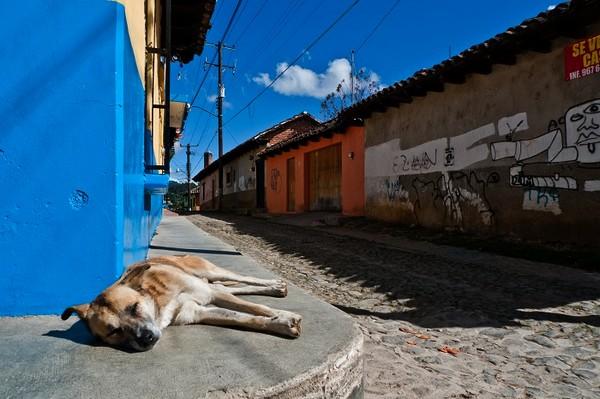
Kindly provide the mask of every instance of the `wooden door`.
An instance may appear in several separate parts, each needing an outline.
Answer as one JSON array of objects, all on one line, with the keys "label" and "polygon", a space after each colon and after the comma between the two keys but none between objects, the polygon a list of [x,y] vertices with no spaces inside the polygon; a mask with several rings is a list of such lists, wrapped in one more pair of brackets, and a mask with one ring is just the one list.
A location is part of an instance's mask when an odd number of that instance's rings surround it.
[{"label": "wooden door", "polygon": [[257,159],[255,164],[256,166],[255,170],[256,176],[256,207],[260,209],[265,207],[265,175],[264,160],[260,159]]},{"label": "wooden door", "polygon": [[295,185],[296,181],[295,176],[295,158],[291,158],[287,160],[287,211],[291,212],[295,211]]},{"label": "wooden door", "polygon": [[308,175],[309,209],[313,211],[339,211],[341,208],[341,145],[337,144],[307,154]]}]

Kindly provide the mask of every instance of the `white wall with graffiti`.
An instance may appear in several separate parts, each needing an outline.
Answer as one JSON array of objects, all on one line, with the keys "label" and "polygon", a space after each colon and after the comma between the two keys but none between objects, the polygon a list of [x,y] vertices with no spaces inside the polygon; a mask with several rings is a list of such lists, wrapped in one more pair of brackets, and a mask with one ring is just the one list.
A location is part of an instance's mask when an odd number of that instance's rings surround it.
[{"label": "white wall with graffiti", "polygon": [[430,94],[414,102],[373,116],[366,121],[365,180],[368,216],[419,225],[501,233],[536,231],[530,238],[544,240],[545,225],[557,233],[548,239],[559,239],[562,226],[565,233],[576,231],[579,223],[588,231],[594,226],[586,220],[591,216],[600,220],[600,78],[593,76],[577,82],[565,82],[561,74],[561,45],[550,54],[527,54],[514,66],[501,66],[488,76],[475,75],[463,85],[452,85],[443,92]]}]

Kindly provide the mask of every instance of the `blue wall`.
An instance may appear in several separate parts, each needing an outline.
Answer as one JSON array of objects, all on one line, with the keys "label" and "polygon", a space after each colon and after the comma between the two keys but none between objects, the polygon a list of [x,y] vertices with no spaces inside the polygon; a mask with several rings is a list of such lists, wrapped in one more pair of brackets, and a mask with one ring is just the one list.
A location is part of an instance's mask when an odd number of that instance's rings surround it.
[{"label": "blue wall", "polygon": [[123,264],[144,258],[153,229],[159,221],[162,202],[160,196],[154,195],[151,210],[144,210],[144,94],[130,45],[122,6],[114,2],[102,0],[40,0],[27,2],[27,7],[19,2],[0,2],[0,15],[11,16],[0,23],[0,33],[4,38],[3,53],[8,61],[0,64],[0,186],[3,194],[0,201],[0,315],[60,313],[66,306],[91,300],[123,271]]}]

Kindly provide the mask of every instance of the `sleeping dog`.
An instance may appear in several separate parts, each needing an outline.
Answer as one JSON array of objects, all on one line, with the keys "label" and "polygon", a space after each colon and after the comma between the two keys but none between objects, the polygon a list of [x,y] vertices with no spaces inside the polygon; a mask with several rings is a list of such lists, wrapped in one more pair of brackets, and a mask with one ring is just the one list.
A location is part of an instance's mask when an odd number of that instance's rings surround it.
[{"label": "sleeping dog", "polygon": [[288,294],[286,283],[280,280],[267,280],[239,275],[221,268],[202,258],[187,255],[156,257],[131,265],[115,283],[109,287],[90,303],[68,307],[61,316],[64,321],[74,312],[86,323],[92,334],[109,345],[140,351],[150,350],[161,337],[162,330],[170,325],[205,324],[224,326],[234,326],[296,338],[301,332],[301,316],[292,312],[275,309],[243,300],[234,295],[248,294],[284,297]]}]

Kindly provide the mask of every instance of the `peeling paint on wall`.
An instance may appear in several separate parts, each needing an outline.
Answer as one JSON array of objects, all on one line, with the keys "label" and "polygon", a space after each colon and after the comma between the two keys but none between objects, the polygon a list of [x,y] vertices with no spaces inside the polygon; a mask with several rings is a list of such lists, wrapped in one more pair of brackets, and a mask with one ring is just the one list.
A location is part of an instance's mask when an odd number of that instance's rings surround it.
[{"label": "peeling paint on wall", "polygon": [[69,198],[69,203],[71,207],[72,208],[76,210],[82,209],[83,207],[87,206],[87,205],[89,201],[89,196],[86,192],[82,190],[77,189],[72,192],[70,197]]}]

